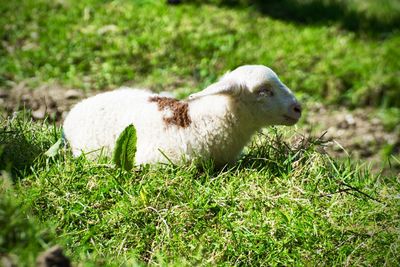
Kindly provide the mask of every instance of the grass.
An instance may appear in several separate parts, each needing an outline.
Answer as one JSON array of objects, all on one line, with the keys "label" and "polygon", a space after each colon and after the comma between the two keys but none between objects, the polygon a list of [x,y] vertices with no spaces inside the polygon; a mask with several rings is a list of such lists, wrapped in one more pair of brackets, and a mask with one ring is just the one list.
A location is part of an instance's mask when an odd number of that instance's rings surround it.
[{"label": "grass", "polygon": [[[194,265],[273,265],[400,265],[400,194],[399,177],[372,174],[366,164],[347,159],[334,159],[323,153],[323,143],[316,137],[303,138],[283,128],[273,128],[257,136],[237,163],[228,169],[214,170],[211,163],[203,166],[141,166],[129,172],[116,168],[105,157],[93,163],[83,157],[73,158],[68,148],[61,149],[55,157],[48,158],[43,154],[61,136],[61,129],[47,122],[33,122],[27,112],[0,119],[0,259],[8,258],[19,266],[33,266],[38,252],[59,243],[77,266]],[[226,71],[243,64],[264,64],[272,67],[289,87],[306,102],[314,100],[352,107],[370,105],[376,107],[388,130],[397,128],[400,102],[399,6],[396,1],[353,1],[330,0],[239,1],[211,0],[207,4],[191,1],[175,6],[168,6],[162,1],[143,0],[129,1],[74,1],[23,0],[19,1],[0,1],[0,88],[8,90],[23,82],[31,89],[46,83],[57,83],[66,88],[79,88],[83,90],[103,90],[124,85],[142,85],[158,91],[172,90],[181,98],[211,83]],[[383,152],[389,155],[394,148],[389,146]],[[393,157],[392,162],[400,165],[400,159]]]},{"label": "grass", "polygon": [[[3,171],[0,199],[2,228],[0,233],[2,245],[0,255],[11,257],[21,266],[31,266],[38,252],[54,244],[61,244],[74,263],[83,266],[128,266],[145,264],[156,265],[299,265],[380,265],[395,266],[400,263],[399,199],[400,187],[396,177],[384,177],[369,173],[367,167],[349,160],[338,161],[321,152],[321,141],[317,138],[299,138],[283,128],[271,128],[266,135],[259,135],[238,162],[229,169],[215,170],[207,164],[200,168],[193,166],[143,166],[128,172],[115,167],[105,158],[92,162],[82,157],[74,159],[68,149],[63,149],[52,159],[42,155],[50,145],[55,142],[60,134],[60,129],[45,123],[33,123],[22,116],[3,121],[1,135],[12,134],[9,138],[24,136],[25,140],[40,151],[35,160],[15,169],[13,177]],[[12,151],[15,158],[23,157],[10,142],[5,151]]]},{"label": "grass", "polygon": [[338,25],[342,28],[362,35],[381,36],[398,28],[400,21],[400,5],[398,1],[386,0],[377,1],[373,0],[271,0],[267,1],[259,0],[208,0],[204,1],[194,0],[189,0],[189,2],[200,3],[208,3],[220,6],[243,7],[251,6],[263,14],[276,18],[303,24],[314,24],[319,25],[332,23]]},{"label": "grass", "polygon": [[[2,45],[0,61],[0,85],[7,88],[23,81],[33,88],[42,83],[56,82],[68,87],[78,87],[86,90],[112,88],[126,84],[141,84],[158,91],[175,89],[180,96],[184,96],[207,85],[228,70],[243,64],[264,64],[272,67],[292,89],[306,98],[322,100],[327,103],[345,104],[351,106],[369,105],[389,107],[400,106],[399,52],[400,36],[397,27],[384,28],[376,34],[371,25],[362,31],[348,30],[339,19],[341,10],[337,10],[338,16],[322,22],[317,18],[319,13],[336,9],[321,5],[321,12],[311,12],[305,1],[287,1],[284,8],[272,8],[265,14],[266,3],[257,8],[229,8],[225,6],[185,4],[169,7],[162,1],[44,1],[4,1],[0,8],[3,15],[0,19]],[[376,8],[371,1],[364,1],[364,5],[348,4],[355,20],[370,12],[377,22],[384,23],[388,20],[396,22],[400,12],[396,1],[386,1],[390,8]],[[289,6],[303,12],[308,21],[290,20],[293,10]],[[312,4],[322,1],[307,1]],[[275,14],[280,10],[283,14]]]}]

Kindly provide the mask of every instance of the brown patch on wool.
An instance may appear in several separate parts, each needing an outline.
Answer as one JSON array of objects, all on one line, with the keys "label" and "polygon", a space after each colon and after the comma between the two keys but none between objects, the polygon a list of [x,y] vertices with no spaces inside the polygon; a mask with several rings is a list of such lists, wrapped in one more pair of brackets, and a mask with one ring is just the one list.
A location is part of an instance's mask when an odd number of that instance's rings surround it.
[{"label": "brown patch on wool", "polygon": [[172,98],[156,96],[149,98],[149,102],[157,102],[159,111],[166,110],[164,109],[169,109],[173,112],[171,117],[163,117],[164,122],[168,125],[172,125],[171,124],[184,128],[188,127],[191,123],[192,122],[190,117],[188,113],[189,110],[188,103]]}]

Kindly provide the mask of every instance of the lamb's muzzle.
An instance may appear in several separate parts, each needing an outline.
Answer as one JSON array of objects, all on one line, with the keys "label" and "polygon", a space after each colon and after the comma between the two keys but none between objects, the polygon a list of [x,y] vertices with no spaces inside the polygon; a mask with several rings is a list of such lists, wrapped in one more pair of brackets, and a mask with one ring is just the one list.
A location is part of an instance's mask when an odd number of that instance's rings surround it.
[{"label": "lamb's muzzle", "polygon": [[286,118],[290,121],[293,121],[295,123],[299,120],[301,116],[302,108],[300,104],[296,101],[290,105],[289,108],[288,113],[285,115],[283,116]]}]

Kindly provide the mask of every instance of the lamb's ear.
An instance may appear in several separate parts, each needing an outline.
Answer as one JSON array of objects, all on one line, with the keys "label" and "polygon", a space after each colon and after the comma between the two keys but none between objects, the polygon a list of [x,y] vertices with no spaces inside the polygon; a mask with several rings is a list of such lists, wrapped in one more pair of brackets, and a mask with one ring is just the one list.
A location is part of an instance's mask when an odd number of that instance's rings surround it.
[{"label": "lamb's ear", "polygon": [[231,81],[226,80],[222,81],[219,81],[213,84],[212,84],[203,90],[197,93],[191,94],[188,99],[195,99],[201,97],[210,95],[223,94],[235,96],[239,94],[240,94],[241,90],[242,90],[241,86],[237,84],[238,83]]}]

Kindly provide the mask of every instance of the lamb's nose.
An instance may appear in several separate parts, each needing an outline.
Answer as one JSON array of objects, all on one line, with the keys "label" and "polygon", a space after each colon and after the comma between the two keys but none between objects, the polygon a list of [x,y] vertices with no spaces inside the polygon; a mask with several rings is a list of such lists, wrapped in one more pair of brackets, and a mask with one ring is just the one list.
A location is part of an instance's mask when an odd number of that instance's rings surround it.
[{"label": "lamb's nose", "polygon": [[298,103],[296,103],[292,105],[292,109],[295,113],[299,113],[301,114],[302,109],[300,104]]},{"label": "lamb's nose", "polygon": [[302,108],[300,104],[296,102],[294,103],[290,106],[290,111],[293,115],[294,117],[299,118],[301,117]]}]

